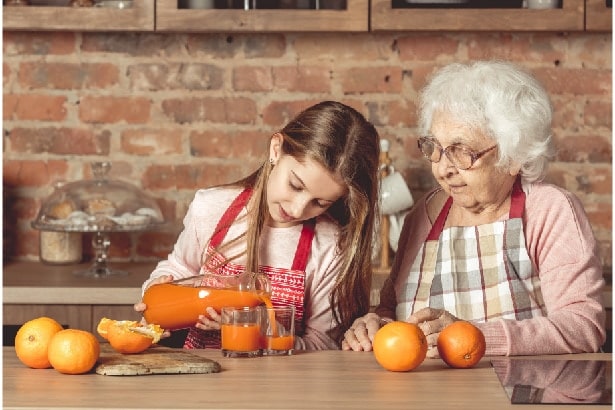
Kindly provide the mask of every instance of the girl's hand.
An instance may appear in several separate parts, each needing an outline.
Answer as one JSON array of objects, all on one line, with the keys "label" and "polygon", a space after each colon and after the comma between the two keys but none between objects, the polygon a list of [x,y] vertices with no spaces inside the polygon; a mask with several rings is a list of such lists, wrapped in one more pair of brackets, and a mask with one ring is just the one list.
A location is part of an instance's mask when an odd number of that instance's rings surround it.
[{"label": "girl's hand", "polygon": [[427,358],[438,358],[439,356],[437,349],[437,339],[441,331],[448,325],[458,320],[460,320],[447,311],[442,309],[427,308],[423,308],[408,317],[408,322],[416,324],[419,326],[425,335],[428,343],[428,347]]},{"label": "girl's hand", "polygon": [[[146,288],[146,289],[156,284],[168,283],[174,280],[174,277],[171,275],[163,275],[151,281]],[[145,305],[142,301],[135,304],[134,305],[134,310],[138,312],[142,312],[147,308],[146,303]]]},{"label": "girl's hand", "polygon": [[203,330],[219,330],[220,328],[221,317],[219,313],[215,309],[211,307],[207,307],[206,312],[208,313],[209,317],[202,315],[199,316],[199,322],[196,323],[196,327]]},{"label": "girl's hand", "polygon": [[[165,275],[155,279],[150,283],[148,285],[146,289],[153,285],[157,284],[166,283],[173,281],[174,279],[172,275]],[[135,312],[141,312],[145,311],[147,307],[146,304],[141,301],[133,305]],[[165,338],[170,336],[170,331],[166,330],[162,334],[161,338]],[[147,323],[143,317],[140,322],[145,325]]]}]

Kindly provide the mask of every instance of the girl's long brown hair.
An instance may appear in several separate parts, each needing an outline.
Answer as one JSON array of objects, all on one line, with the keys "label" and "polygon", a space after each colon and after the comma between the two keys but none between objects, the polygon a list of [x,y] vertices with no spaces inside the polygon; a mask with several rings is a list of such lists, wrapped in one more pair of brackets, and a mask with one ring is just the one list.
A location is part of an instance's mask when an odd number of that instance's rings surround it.
[{"label": "girl's long brown hair", "polygon": [[[331,336],[340,343],[344,329],[349,328],[354,320],[368,312],[370,304],[372,239],[377,211],[379,140],[376,128],[356,110],[339,102],[324,101],[301,112],[280,131],[283,137],[282,152],[300,161],[310,159],[319,163],[334,175],[339,175],[348,186],[348,193],[331,206],[326,213],[341,226],[336,249],[342,255],[339,267],[339,272],[335,286],[330,296],[330,301],[337,324]],[[245,234],[221,245],[221,249],[245,237],[247,244],[247,270],[257,272],[259,265],[258,250],[261,233],[268,216],[266,185],[272,166],[266,160],[262,166],[249,176],[231,185],[253,188],[253,194],[248,207],[248,228]]]}]

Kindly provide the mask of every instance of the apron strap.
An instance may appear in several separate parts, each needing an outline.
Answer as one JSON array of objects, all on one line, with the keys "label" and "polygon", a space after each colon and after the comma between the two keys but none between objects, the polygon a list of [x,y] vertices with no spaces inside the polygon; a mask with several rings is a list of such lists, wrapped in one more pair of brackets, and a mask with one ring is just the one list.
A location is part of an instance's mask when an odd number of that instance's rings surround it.
[{"label": "apron strap", "polygon": [[426,240],[429,241],[434,240],[438,240],[439,237],[443,230],[445,222],[451,207],[452,203],[452,197],[449,197],[445,203],[441,211],[433,225],[428,235]]},{"label": "apron strap", "polygon": [[511,202],[510,211],[509,215],[510,219],[517,218],[521,218],[524,212],[526,195],[522,189],[520,177],[518,177],[513,185],[513,189],[511,195]]},{"label": "apron strap", "polygon": [[315,220],[314,218],[304,222],[300,237],[295,254],[291,270],[301,271],[305,271],[307,265],[307,261],[311,250],[311,246],[312,240],[314,236],[315,230]]},{"label": "apron strap", "polygon": [[[525,194],[522,189],[520,177],[517,177],[513,186],[511,194],[511,202],[509,214],[509,219],[517,218],[521,218],[523,214],[525,205]],[[427,237],[426,241],[437,240],[442,232],[452,204],[452,197],[449,197],[445,203],[430,231]]]},{"label": "apron strap", "polygon": [[215,248],[220,244],[226,235],[232,223],[240,212],[242,208],[246,205],[252,193],[252,188],[245,188],[233,201],[224,213],[218,223],[214,231],[214,234],[210,241],[210,246]]}]

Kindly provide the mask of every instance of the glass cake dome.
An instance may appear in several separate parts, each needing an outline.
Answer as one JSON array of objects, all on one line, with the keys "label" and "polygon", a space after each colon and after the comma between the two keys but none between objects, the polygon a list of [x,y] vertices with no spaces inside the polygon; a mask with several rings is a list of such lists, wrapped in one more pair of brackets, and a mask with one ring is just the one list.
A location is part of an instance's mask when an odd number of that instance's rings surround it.
[{"label": "glass cake dome", "polygon": [[[80,260],[81,252],[79,233],[93,233],[92,244],[96,254],[93,265],[85,271],[75,272],[80,275],[100,278],[116,274],[127,274],[127,272],[110,269],[107,264],[111,232],[132,232],[152,230],[163,225],[164,221],[161,211],[155,200],[131,184],[117,180],[111,180],[106,176],[111,168],[110,162],[96,162],[91,165],[94,179],[90,180],[56,184],[54,192],[44,200],[36,218],[32,223],[32,227],[41,231],[41,260],[48,262],[61,260],[70,262]],[[71,246],[65,238],[61,233],[67,233],[71,235],[73,249],[63,249],[63,247]],[[47,240],[48,246],[43,246],[43,240]],[[63,256],[61,250],[70,252]]]},{"label": "glass cake dome", "polygon": [[32,222],[32,226],[37,229],[47,231],[97,232],[101,231],[114,232],[146,230],[164,222],[160,208],[154,200],[135,186],[122,181],[108,179],[107,175],[112,165],[107,162],[97,162],[92,164],[93,180],[88,180],[57,184],[56,189],[42,204],[36,219]]}]

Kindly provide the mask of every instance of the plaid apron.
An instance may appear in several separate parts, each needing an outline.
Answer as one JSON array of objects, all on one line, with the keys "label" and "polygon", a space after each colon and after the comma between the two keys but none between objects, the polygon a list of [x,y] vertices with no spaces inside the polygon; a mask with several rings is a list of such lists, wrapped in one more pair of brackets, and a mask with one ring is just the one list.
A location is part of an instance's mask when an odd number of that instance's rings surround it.
[{"label": "plaid apron", "polygon": [[426,240],[422,245],[409,271],[402,276],[395,287],[397,299],[396,317],[404,321],[413,313],[425,307],[444,309],[460,319],[482,322],[498,318],[519,320],[546,315],[538,274],[534,270],[525,246],[522,217],[525,204],[525,194],[518,179],[513,186],[509,219],[479,226],[443,228],[453,199],[449,197],[434,224]]},{"label": "plaid apron", "polygon": [[[272,290],[271,301],[274,306],[295,305],[295,327],[297,335],[303,332],[303,305],[305,290],[305,270],[311,247],[315,226],[315,219],[304,222],[291,269],[263,266],[259,266],[259,271],[267,275],[270,281]],[[216,232],[210,241],[207,251],[207,263],[201,268],[201,272],[205,271],[214,272],[220,275],[236,275],[245,272],[245,266],[225,261],[225,257],[214,249],[221,244],[230,226],[247,203],[252,193],[251,189],[245,189],[235,199],[223,215],[217,225]],[[220,331],[216,330],[205,331],[192,326],[189,331],[183,347],[187,349],[202,348],[220,348]]]}]

